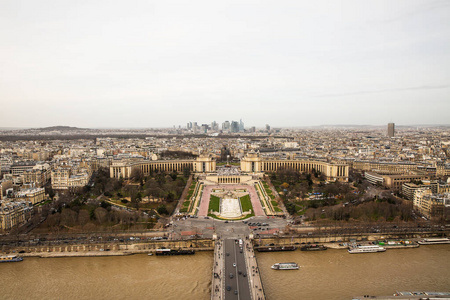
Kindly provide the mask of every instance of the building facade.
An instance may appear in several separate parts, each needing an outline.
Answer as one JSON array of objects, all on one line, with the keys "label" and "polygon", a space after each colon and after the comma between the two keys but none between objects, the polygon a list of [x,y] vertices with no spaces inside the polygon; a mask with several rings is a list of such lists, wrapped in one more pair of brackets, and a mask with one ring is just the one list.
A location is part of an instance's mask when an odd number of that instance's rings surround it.
[{"label": "building facade", "polygon": [[185,160],[158,160],[150,161],[146,160],[134,161],[113,161],[110,167],[110,178],[131,178],[135,172],[140,171],[144,176],[148,176],[152,172],[157,172],[161,171],[166,172],[182,172],[187,169],[191,172],[200,173],[208,173],[215,172],[216,168],[216,159],[209,155],[201,155],[195,159]]},{"label": "building facade", "polygon": [[37,169],[25,170],[23,173],[23,183],[28,184],[26,183],[31,183],[38,187],[43,187],[51,177],[51,172],[50,168],[48,169]]},{"label": "building facade", "polygon": [[[328,162],[312,160],[298,160],[294,159],[286,160],[269,159],[261,158],[259,153],[250,152],[241,159],[240,168],[242,173],[256,173],[273,172],[285,168],[293,169],[299,172],[306,172],[317,171],[324,175],[327,180],[335,180],[348,182],[349,165],[345,163],[337,162],[332,163]],[[176,172],[181,172],[186,168],[195,173],[212,173],[216,172],[216,161],[214,157],[210,155],[203,155],[194,160],[172,160],[162,161],[164,160],[150,161],[145,160],[139,161],[121,161],[113,162],[110,168],[110,177],[115,178],[128,178],[132,177],[133,172],[140,171],[145,176],[155,171]]]},{"label": "building facade", "polygon": [[51,183],[53,189],[67,189],[74,188],[83,187],[88,184],[92,173],[91,173],[89,168],[78,168],[67,165],[60,165],[53,170],[51,174]]},{"label": "building facade", "polygon": [[33,206],[31,202],[27,201],[12,201],[0,200],[0,230],[7,231],[15,227],[23,224],[27,222],[31,219],[33,210]]},{"label": "building facade", "polygon": [[448,210],[450,207],[450,194],[447,193],[443,194],[433,194],[430,189],[421,189],[416,191],[413,204],[415,209],[424,216],[429,219],[446,219]]},{"label": "building facade", "polygon": [[417,171],[419,166],[415,163],[403,162],[395,163],[397,162],[390,162],[368,161],[357,160],[352,163],[352,168],[359,171],[371,171],[387,173],[395,174],[399,174],[411,171]]},{"label": "building facade", "polygon": [[392,137],[390,138],[394,137],[395,133],[395,124],[393,123],[388,123],[387,133],[388,137]]},{"label": "building facade", "polygon": [[402,187],[405,183],[409,183],[413,181],[429,180],[430,176],[426,173],[418,172],[407,174],[389,174],[373,172],[364,172],[365,178],[371,183],[375,185],[380,185],[393,190],[397,192],[402,192]]},{"label": "building facade", "polygon": [[349,165],[341,162],[329,162],[316,160],[294,159],[268,159],[260,157],[259,153],[251,152],[241,159],[241,172],[256,173],[274,172],[283,169],[291,169],[300,172],[306,172],[317,171],[324,175],[327,180],[335,180],[347,182],[348,181]]},{"label": "building facade", "polygon": [[45,190],[46,189],[37,187],[35,188],[25,189],[15,193],[15,198],[16,200],[27,201],[31,202],[33,205],[37,203],[39,203],[45,200]]}]

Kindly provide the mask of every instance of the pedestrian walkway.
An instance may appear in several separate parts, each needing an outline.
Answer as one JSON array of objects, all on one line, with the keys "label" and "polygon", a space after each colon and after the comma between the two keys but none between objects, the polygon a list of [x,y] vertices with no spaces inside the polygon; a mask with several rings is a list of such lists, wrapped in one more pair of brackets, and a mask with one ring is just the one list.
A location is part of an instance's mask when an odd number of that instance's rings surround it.
[{"label": "pedestrian walkway", "polygon": [[223,274],[224,267],[223,246],[223,242],[218,239],[215,243],[213,270],[212,283],[211,300],[222,300],[224,296],[224,286],[222,274]]},{"label": "pedestrian walkway", "polygon": [[265,296],[261,278],[260,275],[259,268],[257,263],[256,258],[252,244],[250,240],[246,239],[244,242],[246,251],[245,250],[245,254],[247,269],[247,273],[249,277],[249,282],[252,300],[265,300]]}]

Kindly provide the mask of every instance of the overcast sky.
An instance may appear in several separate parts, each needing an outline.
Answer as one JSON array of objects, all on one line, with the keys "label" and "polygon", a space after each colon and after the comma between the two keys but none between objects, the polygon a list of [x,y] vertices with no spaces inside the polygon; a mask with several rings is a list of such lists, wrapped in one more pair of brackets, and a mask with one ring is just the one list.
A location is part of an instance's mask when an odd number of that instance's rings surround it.
[{"label": "overcast sky", "polygon": [[186,124],[189,120],[204,123],[243,119],[246,126],[262,126],[267,123],[275,127],[341,124],[450,124],[450,1],[377,0],[371,1],[194,1],[162,1],[68,0],[40,1],[1,0],[0,5],[0,98],[1,108],[0,127],[40,127],[58,125],[85,127],[161,127]]}]

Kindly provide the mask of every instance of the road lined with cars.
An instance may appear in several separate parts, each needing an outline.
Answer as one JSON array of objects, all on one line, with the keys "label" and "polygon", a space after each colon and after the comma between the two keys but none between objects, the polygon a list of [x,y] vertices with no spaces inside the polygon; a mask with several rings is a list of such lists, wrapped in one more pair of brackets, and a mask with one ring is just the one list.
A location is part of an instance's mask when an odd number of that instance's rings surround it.
[{"label": "road lined with cars", "polygon": [[239,299],[251,299],[250,291],[250,287],[247,274],[247,270],[244,252],[245,251],[242,239],[226,239],[224,242],[225,263],[224,264],[225,271],[224,273],[225,295],[224,299],[228,300]]}]

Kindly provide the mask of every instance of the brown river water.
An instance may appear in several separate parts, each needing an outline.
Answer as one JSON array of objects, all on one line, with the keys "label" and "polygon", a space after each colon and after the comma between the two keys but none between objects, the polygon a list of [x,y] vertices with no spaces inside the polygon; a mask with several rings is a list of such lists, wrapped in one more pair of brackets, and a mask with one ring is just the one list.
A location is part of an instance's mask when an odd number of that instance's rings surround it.
[{"label": "brown river water", "polygon": [[[183,256],[161,257],[142,255],[111,257],[33,258],[26,257],[22,263],[0,263],[0,299],[209,299],[213,256],[213,252],[199,252],[192,256]],[[357,295],[391,295],[397,290],[425,290],[450,291],[450,245],[431,245],[413,249],[389,250],[383,253],[349,254],[344,250],[333,250],[310,252],[296,251],[292,252],[256,253],[267,299],[349,299]],[[275,271],[270,268],[275,262],[297,262],[300,266],[300,270],[284,271]]]}]

